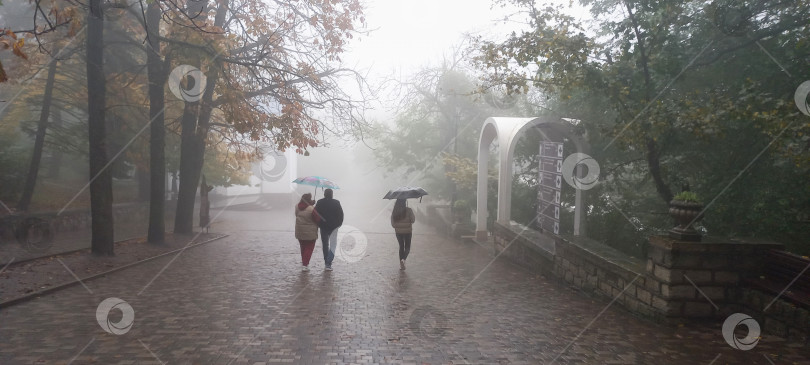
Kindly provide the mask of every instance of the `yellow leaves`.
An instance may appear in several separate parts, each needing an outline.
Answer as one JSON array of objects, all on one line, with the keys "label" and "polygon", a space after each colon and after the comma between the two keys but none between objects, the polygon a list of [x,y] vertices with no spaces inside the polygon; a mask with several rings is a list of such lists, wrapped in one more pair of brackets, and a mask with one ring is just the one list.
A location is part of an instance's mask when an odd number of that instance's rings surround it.
[{"label": "yellow leaves", "polygon": [[4,82],[8,80],[7,75],[3,67],[2,62],[0,62],[0,82]]},{"label": "yellow leaves", "polygon": [[[24,38],[18,38],[16,34],[9,29],[0,29],[0,49],[6,50],[11,49],[13,54],[19,57],[27,60],[28,58],[26,54],[22,50],[25,44]],[[3,67],[2,63],[0,63],[0,82],[8,81],[8,77]]]},{"label": "yellow leaves", "polygon": [[446,170],[445,175],[454,182],[461,188],[473,189],[477,183],[477,164],[470,159],[458,156],[453,154],[446,153],[441,156]]},{"label": "yellow leaves", "polygon": [[24,46],[25,42],[24,38],[19,38],[15,43],[14,41],[13,49],[13,53],[17,56],[27,60],[29,58],[22,51],[22,47]]},{"label": "yellow leaves", "polygon": [[[8,29],[3,29],[5,30],[0,31],[0,47],[5,50],[13,47],[16,55],[20,48],[24,45],[24,38],[18,38],[14,32]],[[21,56],[25,58],[27,57]]]},{"label": "yellow leaves", "polygon": [[76,8],[77,7],[69,7],[64,9],[61,13],[56,13],[57,19],[63,21],[67,21],[69,18],[70,26],[68,32],[68,36],[71,37],[75,36],[81,28],[82,24],[81,20],[82,18]]}]

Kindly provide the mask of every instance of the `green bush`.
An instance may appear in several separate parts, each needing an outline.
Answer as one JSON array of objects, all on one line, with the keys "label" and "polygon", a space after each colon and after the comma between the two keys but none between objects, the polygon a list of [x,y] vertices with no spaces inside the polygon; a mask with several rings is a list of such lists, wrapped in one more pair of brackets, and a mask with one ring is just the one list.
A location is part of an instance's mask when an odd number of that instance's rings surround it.
[{"label": "green bush", "polygon": [[456,200],[454,204],[454,210],[459,211],[471,210],[470,205],[466,200]]},{"label": "green bush", "polygon": [[673,200],[681,201],[690,202],[700,203],[701,201],[698,197],[696,193],[689,191],[683,191],[673,197]]}]

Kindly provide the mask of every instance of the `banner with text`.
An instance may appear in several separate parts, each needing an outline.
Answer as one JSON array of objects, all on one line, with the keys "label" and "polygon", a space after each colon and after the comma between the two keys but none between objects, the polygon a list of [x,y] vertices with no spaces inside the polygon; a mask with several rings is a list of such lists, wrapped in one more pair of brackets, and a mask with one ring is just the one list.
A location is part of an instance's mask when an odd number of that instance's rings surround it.
[{"label": "banner with text", "polygon": [[540,166],[539,170],[538,209],[537,219],[540,227],[545,231],[551,232],[558,235],[560,231],[560,219],[562,178],[563,146],[563,142],[555,142],[543,141],[540,145],[539,162]]}]

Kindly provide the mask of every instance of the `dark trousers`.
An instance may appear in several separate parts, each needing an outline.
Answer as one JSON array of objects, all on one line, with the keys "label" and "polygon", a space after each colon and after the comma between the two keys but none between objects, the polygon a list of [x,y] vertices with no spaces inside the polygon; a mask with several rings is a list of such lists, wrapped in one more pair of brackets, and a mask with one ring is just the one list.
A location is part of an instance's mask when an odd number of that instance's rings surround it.
[{"label": "dark trousers", "polygon": [[406,260],[409,254],[411,245],[412,233],[402,233],[404,234],[397,233],[396,235],[399,245],[399,256],[400,260]]},{"label": "dark trousers", "polygon": [[335,255],[334,255],[337,243],[337,236],[339,228],[328,230],[320,228],[320,232],[322,243],[325,266],[330,267],[334,259]]},{"label": "dark trousers", "polygon": [[301,250],[302,262],[303,266],[308,266],[315,246],[316,240],[299,240]]}]

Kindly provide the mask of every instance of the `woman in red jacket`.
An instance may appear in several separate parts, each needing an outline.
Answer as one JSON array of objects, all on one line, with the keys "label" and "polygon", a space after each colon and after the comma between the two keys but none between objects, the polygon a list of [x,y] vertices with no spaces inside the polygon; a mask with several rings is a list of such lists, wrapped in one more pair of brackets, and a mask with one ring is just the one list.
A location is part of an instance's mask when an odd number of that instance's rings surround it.
[{"label": "woman in red jacket", "polygon": [[295,228],[295,237],[299,240],[303,266],[301,271],[308,271],[308,265],[314,249],[316,240],[318,239],[318,227],[314,219],[314,202],[310,193],[305,193],[302,197],[300,201],[295,207],[295,215],[296,219]]}]

